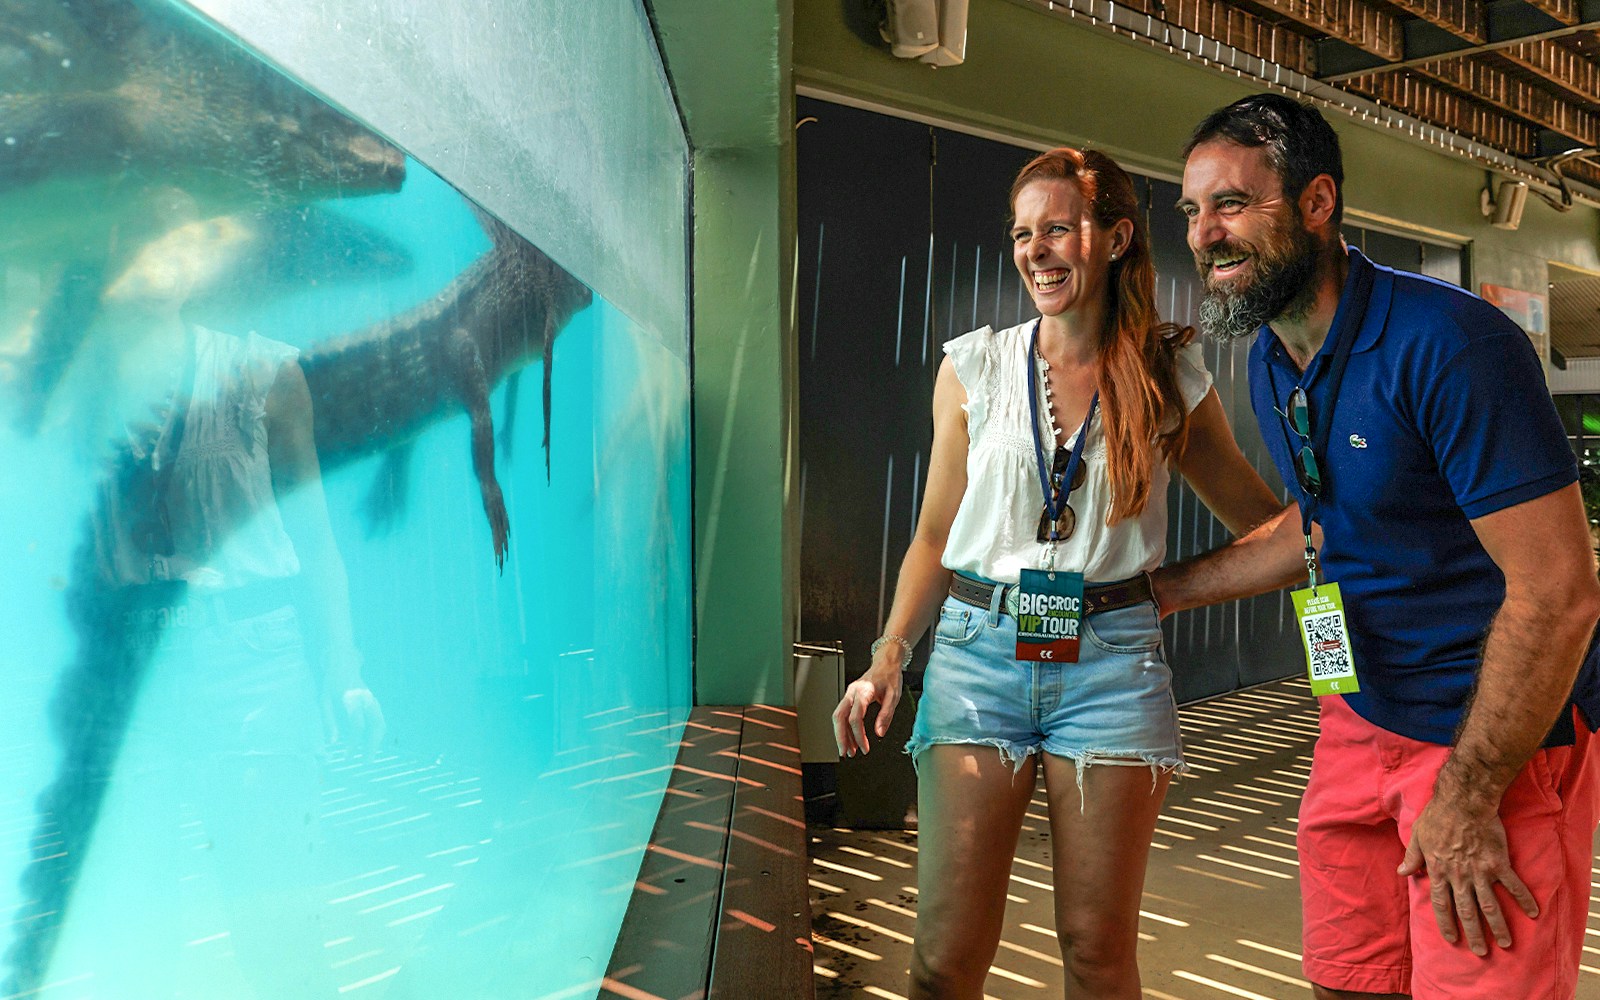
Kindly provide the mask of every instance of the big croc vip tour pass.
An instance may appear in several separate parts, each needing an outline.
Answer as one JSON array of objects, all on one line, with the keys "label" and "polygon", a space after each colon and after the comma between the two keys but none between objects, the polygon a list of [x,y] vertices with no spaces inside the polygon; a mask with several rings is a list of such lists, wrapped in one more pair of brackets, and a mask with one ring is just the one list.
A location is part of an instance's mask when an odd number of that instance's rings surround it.
[{"label": "big croc vip tour pass", "polygon": [[1017,617],[1018,624],[1016,658],[1021,661],[1076,662],[1079,658],[1084,583],[1082,573],[1023,569],[1020,578]]}]

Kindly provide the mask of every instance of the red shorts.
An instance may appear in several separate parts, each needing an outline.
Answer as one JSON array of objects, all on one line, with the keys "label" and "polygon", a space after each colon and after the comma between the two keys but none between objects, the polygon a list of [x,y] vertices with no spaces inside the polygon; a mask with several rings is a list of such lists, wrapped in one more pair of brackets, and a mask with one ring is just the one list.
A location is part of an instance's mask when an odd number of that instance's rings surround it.
[{"label": "red shorts", "polygon": [[1558,1000],[1573,998],[1587,920],[1594,833],[1600,809],[1600,743],[1579,722],[1576,746],[1539,751],[1506,791],[1501,808],[1513,868],[1535,895],[1541,915],[1534,921],[1501,889],[1513,946],[1501,950],[1489,935],[1487,957],[1473,956],[1462,937],[1454,946],[1443,940],[1434,918],[1426,876],[1403,878],[1395,873],[1404,856],[1414,820],[1431,797],[1436,777],[1450,749],[1389,733],[1359,718],[1338,695],[1321,698],[1321,729],[1299,821],[1303,923],[1303,968],[1308,979],[1326,988],[1375,993],[1406,993],[1418,1000],[1525,997]]}]

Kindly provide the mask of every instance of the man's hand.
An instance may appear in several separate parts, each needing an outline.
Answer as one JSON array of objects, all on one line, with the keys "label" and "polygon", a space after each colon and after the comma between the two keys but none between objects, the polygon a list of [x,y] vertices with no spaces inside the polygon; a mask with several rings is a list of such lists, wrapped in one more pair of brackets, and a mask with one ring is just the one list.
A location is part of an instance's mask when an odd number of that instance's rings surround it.
[{"label": "man's hand", "polygon": [[[1178,611],[1259,594],[1297,584],[1304,587],[1307,575],[1299,509],[1292,503],[1244,536],[1217,550],[1151,570],[1149,576],[1159,615],[1164,618]],[[1313,523],[1313,544],[1321,547],[1321,528]]]},{"label": "man's hand", "polygon": [[1417,817],[1403,862],[1398,869],[1400,876],[1412,876],[1426,871],[1435,918],[1443,939],[1453,944],[1458,941],[1457,920],[1473,953],[1483,957],[1488,951],[1482,923],[1486,923],[1497,944],[1504,949],[1511,945],[1511,936],[1495,886],[1498,882],[1531,919],[1540,913],[1532,893],[1511,867],[1505,830],[1498,814],[1498,802],[1488,809],[1464,807],[1436,795]]},{"label": "man's hand", "polygon": [[1457,919],[1474,954],[1488,954],[1480,915],[1502,948],[1512,944],[1496,883],[1533,919],[1540,912],[1531,892],[1511,868],[1504,826],[1498,817],[1502,796],[1535,753],[1568,699],[1600,614],[1600,582],[1596,578],[1581,496],[1576,483],[1550,493],[1471,520],[1474,532],[1506,579],[1505,599],[1485,638],[1474,696],[1449,757],[1439,773],[1433,797],[1417,818],[1400,872],[1403,877],[1427,871],[1434,913],[1443,938],[1454,945]]}]

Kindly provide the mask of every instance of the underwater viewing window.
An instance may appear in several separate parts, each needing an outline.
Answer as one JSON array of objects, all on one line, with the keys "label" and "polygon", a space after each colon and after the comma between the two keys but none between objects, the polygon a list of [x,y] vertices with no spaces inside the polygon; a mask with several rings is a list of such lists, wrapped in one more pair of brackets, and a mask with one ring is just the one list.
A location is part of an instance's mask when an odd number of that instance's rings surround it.
[{"label": "underwater viewing window", "polygon": [[[572,215],[570,192],[518,191],[515,229],[400,146],[176,0],[0,0],[0,535],[8,613],[0,618],[4,782],[0,788],[0,998],[581,998],[597,996],[691,703],[690,381],[685,303],[622,288],[625,277],[593,274],[603,253],[561,253],[538,234]],[[618,88],[590,96],[585,121],[628,117],[617,95],[671,104],[640,7],[604,0],[652,57],[617,67]],[[638,156],[627,127],[584,145],[584,172]],[[675,120],[656,142],[679,172],[671,225],[683,228],[688,153]],[[688,248],[668,238],[660,261],[634,261],[642,274],[684,274]],[[554,53],[572,23],[549,24]]]}]

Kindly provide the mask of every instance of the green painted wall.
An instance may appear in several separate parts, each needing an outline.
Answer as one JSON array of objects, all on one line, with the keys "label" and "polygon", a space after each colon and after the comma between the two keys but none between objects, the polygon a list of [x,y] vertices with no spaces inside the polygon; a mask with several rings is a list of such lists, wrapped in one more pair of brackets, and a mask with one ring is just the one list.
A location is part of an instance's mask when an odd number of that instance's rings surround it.
[{"label": "green painted wall", "polygon": [[652,0],[650,6],[666,67],[682,112],[693,153],[692,298],[694,372],[696,582],[696,698],[700,704],[790,703],[794,626],[795,532],[791,513],[796,363],[792,316],[793,236],[793,100],[789,74],[790,18],[788,0]]},{"label": "green painted wall", "polygon": [[780,147],[717,150],[697,155],[695,171],[695,386],[697,697],[702,704],[790,703],[789,667],[794,634],[792,584],[798,565],[791,526],[789,490],[793,427],[794,344],[787,309],[793,223],[779,192],[790,190],[787,143]]},{"label": "green painted wall", "polygon": [[[855,0],[795,0],[794,84],[1023,140],[1051,144],[1094,144],[1131,167],[1172,177],[1182,172],[1178,153],[1192,126],[1213,109],[1261,88],[1257,85],[1005,0],[970,0],[966,63],[941,70],[891,56],[858,11],[866,5]],[[1530,196],[1520,230],[1509,232],[1492,228],[1479,212],[1479,194],[1488,177],[1481,167],[1342,116],[1329,116],[1346,150],[1346,205],[1352,210],[1460,236],[1473,243],[1475,279],[1543,293],[1548,259],[1600,271],[1600,211],[1582,206],[1562,215]]]}]

